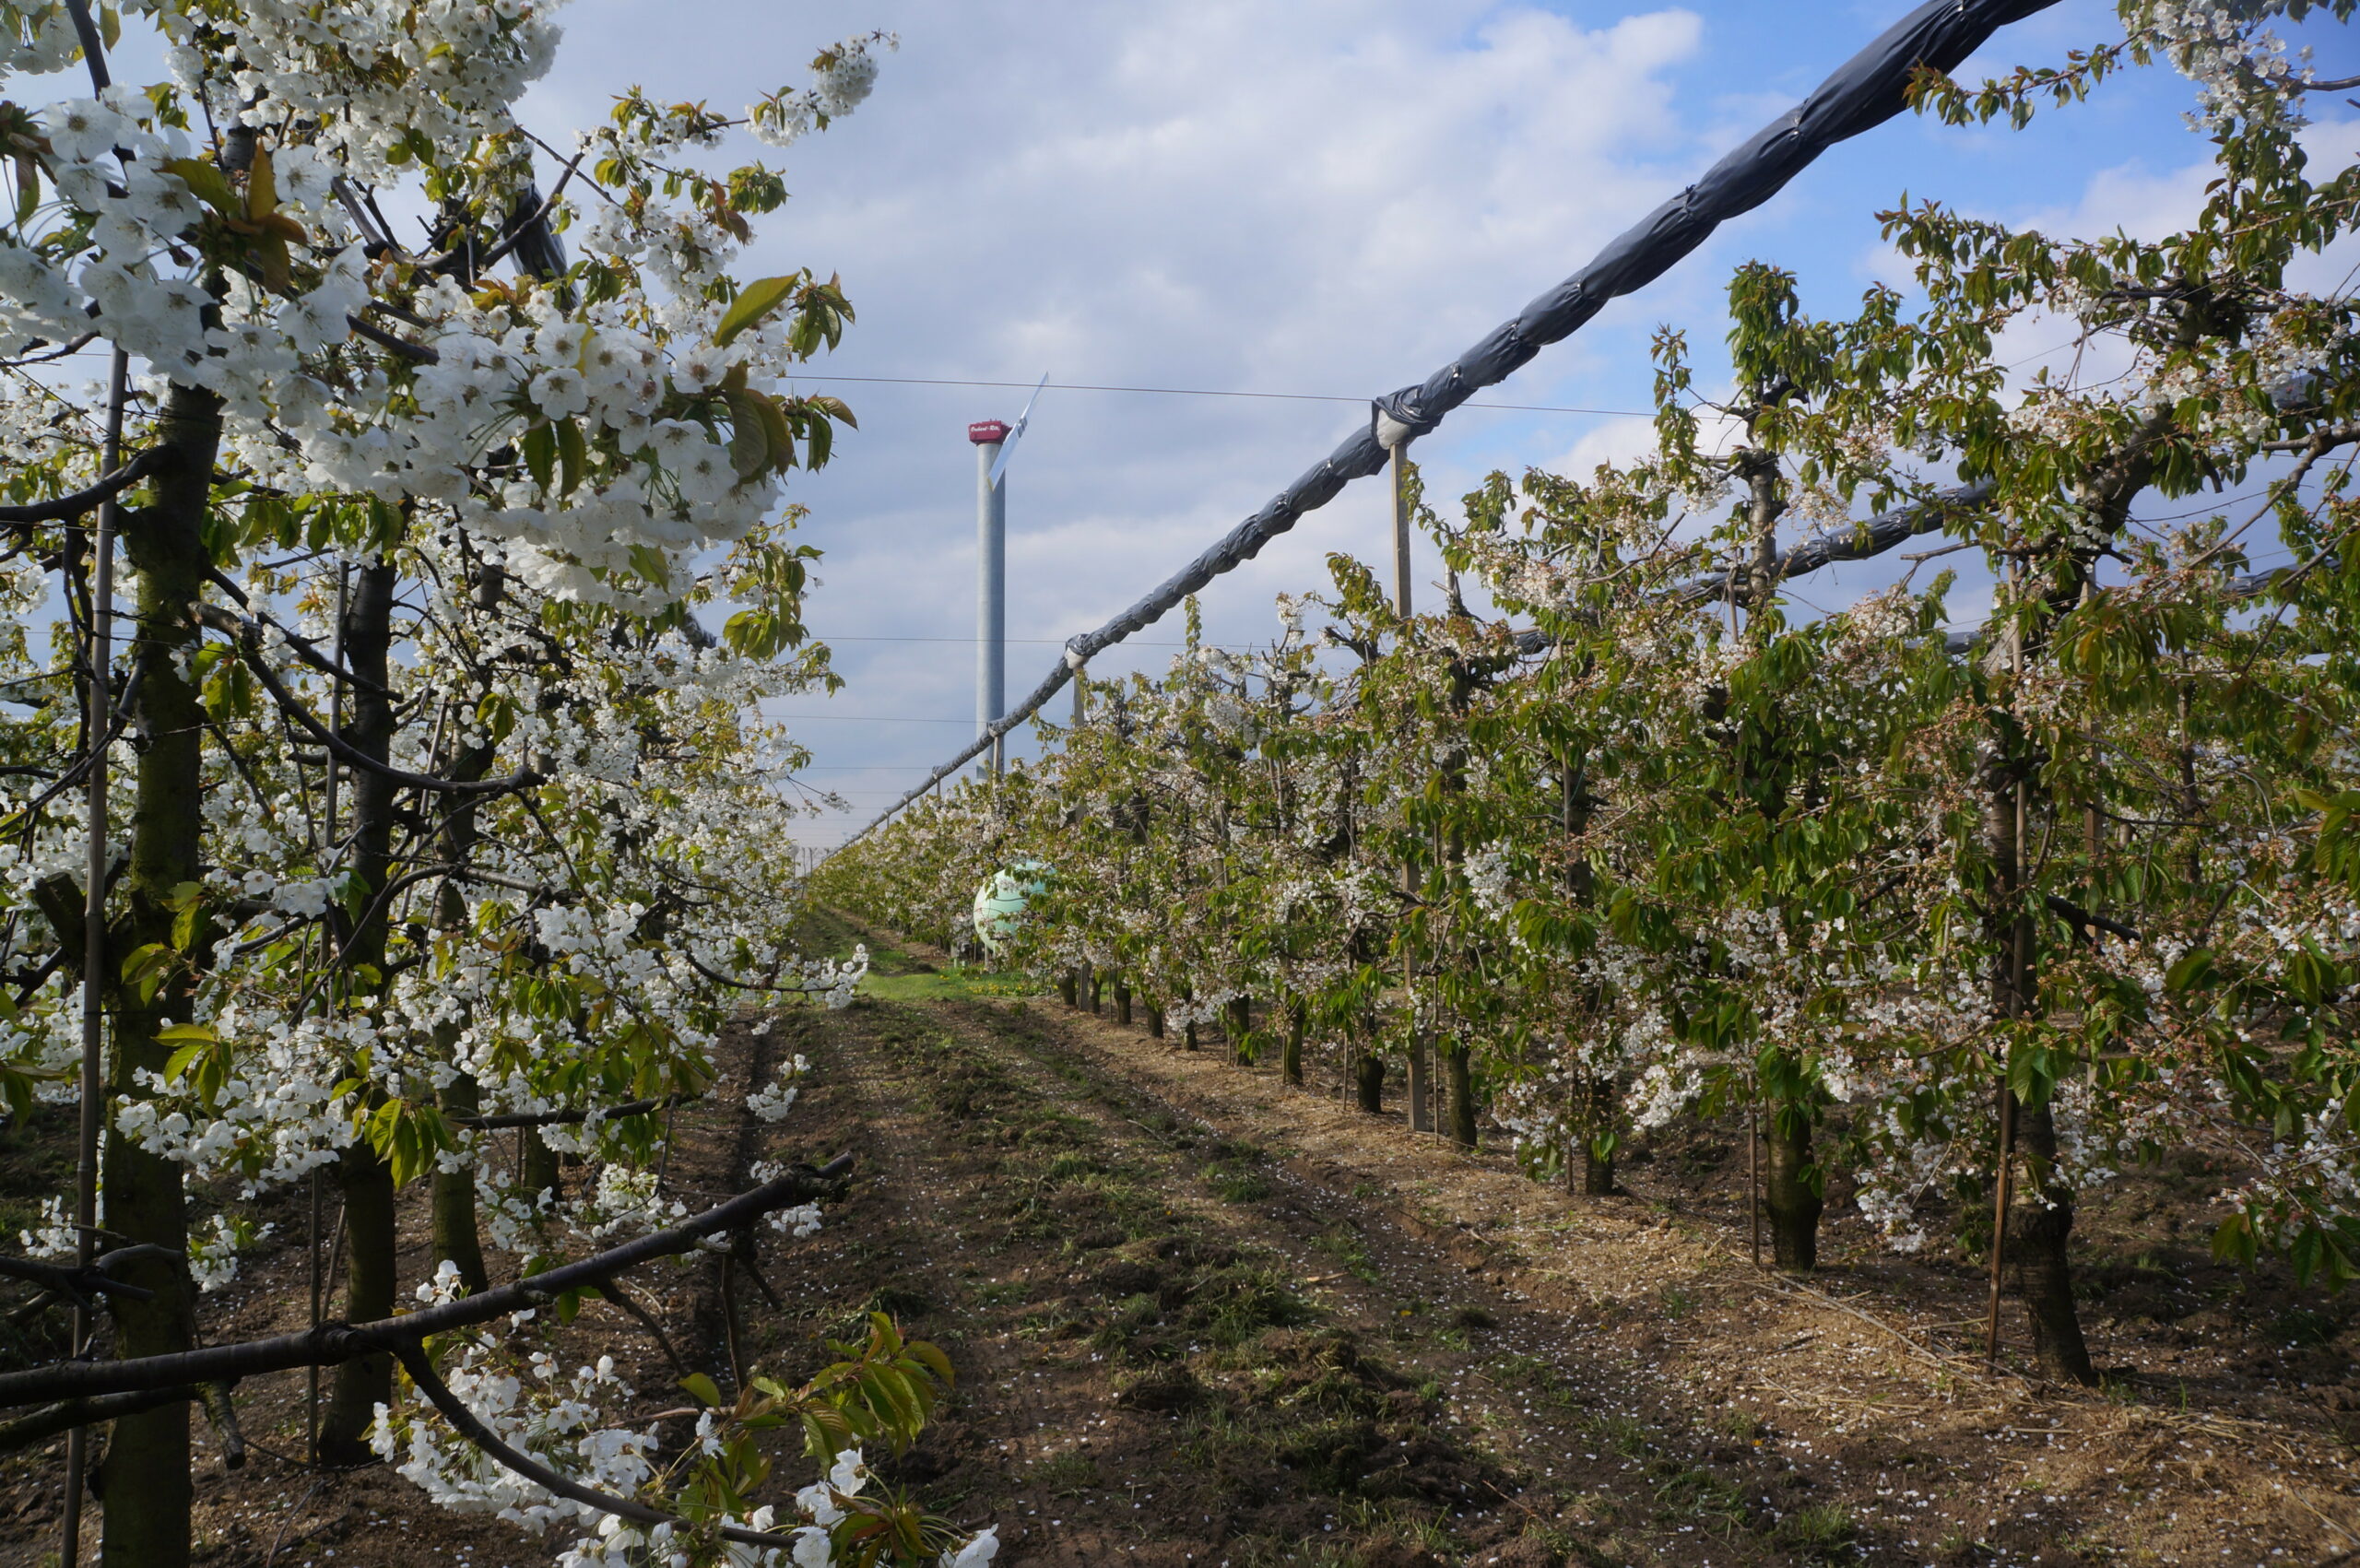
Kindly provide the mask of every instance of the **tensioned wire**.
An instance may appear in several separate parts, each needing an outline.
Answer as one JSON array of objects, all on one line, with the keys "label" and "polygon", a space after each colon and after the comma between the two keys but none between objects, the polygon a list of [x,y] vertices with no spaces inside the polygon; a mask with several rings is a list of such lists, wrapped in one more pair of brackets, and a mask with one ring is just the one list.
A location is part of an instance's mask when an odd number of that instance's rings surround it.
[{"label": "tensioned wire", "polygon": [[[1829,147],[1874,128],[1907,107],[1907,88],[1922,68],[1949,73],[2001,27],[2053,6],[2058,0],[1928,0],[1835,71],[1803,100],[1727,155],[1693,184],[1609,243],[1597,256],[1423,382],[1375,401],[1376,418],[1182,570],[1101,628],[1068,640],[1062,661],[1014,709],[844,843],[855,843],[1037,713],[1093,655],[1154,621],[1217,577],[1235,569],[1351,482],[1382,470],[1392,444],[1428,433],[1448,414],[1585,325],[1611,300],[1644,288],[1701,245],[1722,223],[1765,203]],[[1377,438],[1379,418],[1391,428],[1388,442]]]}]

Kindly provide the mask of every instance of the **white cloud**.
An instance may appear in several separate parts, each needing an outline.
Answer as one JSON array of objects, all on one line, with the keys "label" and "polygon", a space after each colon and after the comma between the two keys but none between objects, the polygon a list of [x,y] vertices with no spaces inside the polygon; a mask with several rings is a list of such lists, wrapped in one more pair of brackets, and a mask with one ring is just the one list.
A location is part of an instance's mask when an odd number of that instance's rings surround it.
[{"label": "white cloud", "polygon": [[[861,113],[794,149],[779,241],[761,260],[842,272],[859,319],[828,369],[866,374],[1075,381],[1366,395],[1418,379],[1603,244],[1709,154],[1677,113],[1667,72],[1696,51],[1704,28],[1693,12],[1667,7],[1588,28],[1537,6],[1475,0],[1099,5],[825,6],[788,14],[709,5],[690,39],[674,9],[608,2],[571,8],[569,51],[533,110],[551,128],[589,119],[624,81],[730,106],[795,77],[785,65],[844,32],[891,25],[904,41]],[[1010,472],[1009,634],[1056,638],[1096,623],[1216,538],[1366,416],[1353,405],[1112,397],[1050,392]],[[967,419],[1011,413],[1022,395],[839,385],[864,420],[834,467],[799,487],[826,557],[810,619],[822,631],[960,637],[973,626],[973,461],[960,435]],[[1324,583],[1327,549],[1379,548],[1383,498],[1366,486],[1315,517],[1216,590],[1215,634],[1268,635],[1270,595]],[[972,710],[972,664],[960,645],[844,643],[837,653],[855,683],[835,707],[941,718]],[[832,761],[855,730],[863,751],[931,756],[959,733],[944,726],[818,725],[809,734]],[[1453,463],[1448,437],[1422,453],[1454,496],[1494,459]],[[1054,662],[1052,648],[1016,645],[1009,660],[1011,701]]]}]

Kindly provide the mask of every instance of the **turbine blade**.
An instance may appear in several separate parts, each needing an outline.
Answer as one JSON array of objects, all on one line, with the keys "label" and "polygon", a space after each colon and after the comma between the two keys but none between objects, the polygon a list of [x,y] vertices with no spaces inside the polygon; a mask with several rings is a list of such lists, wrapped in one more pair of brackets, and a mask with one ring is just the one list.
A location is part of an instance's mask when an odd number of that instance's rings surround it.
[{"label": "turbine blade", "polygon": [[988,483],[995,487],[1001,481],[1016,446],[1027,426],[1031,413],[1049,378],[1045,371],[1040,383],[1034,389],[1018,419],[1004,441],[988,476]]}]

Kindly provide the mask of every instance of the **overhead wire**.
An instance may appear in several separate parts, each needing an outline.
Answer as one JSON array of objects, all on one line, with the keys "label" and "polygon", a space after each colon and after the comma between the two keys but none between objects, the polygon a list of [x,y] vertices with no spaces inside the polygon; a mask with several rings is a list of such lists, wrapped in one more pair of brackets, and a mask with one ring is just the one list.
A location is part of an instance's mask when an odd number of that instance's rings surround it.
[{"label": "overhead wire", "polygon": [[[1104,393],[1338,403],[1366,406],[1366,396],[1244,390],[1086,383],[1061,383],[1046,380],[1038,389]],[[1036,390],[1033,383],[994,380],[825,374],[798,374],[796,379],[820,383],[847,383],[970,388]],[[1652,418],[1652,410],[1469,402],[1459,407],[1497,410],[1589,416]]]}]

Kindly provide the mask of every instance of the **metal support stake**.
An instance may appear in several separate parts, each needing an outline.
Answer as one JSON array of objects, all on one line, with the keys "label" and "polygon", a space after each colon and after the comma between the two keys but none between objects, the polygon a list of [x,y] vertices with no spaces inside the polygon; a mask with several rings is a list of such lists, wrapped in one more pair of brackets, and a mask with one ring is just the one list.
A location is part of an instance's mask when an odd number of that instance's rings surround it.
[{"label": "metal support stake", "polygon": [[[1422,1133],[1435,1132],[1436,1120],[1427,1041],[1417,1026],[1414,964],[1405,960],[1404,988],[1410,1014],[1406,1043],[1408,1117],[1410,1131]],[[1405,622],[1411,613],[1410,529],[1408,442],[1406,438],[1390,448],[1389,475],[1392,499],[1395,572],[1395,608]],[[1412,871],[1405,866],[1401,871],[1404,893],[1414,891]]]},{"label": "metal support stake", "polygon": [[[112,602],[117,502],[110,497],[97,511],[92,549],[88,688],[89,770],[86,784],[85,920],[75,1224],[77,1265],[89,1267],[96,1251],[100,1144],[106,1122],[103,1041],[107,877],[110,868],[107,734],[111,725]],[[69,1432],[61,1562],[68,1568],[79,1562],[87,1428],[78,1426]],[[127,354],[118,348],[112,356],[100,472],[112,472],[121,466],[121,437],[127,385]],[[71,1314],[70,1342],[74,1355],[83,1354],[92,1332],[89,1311],[77,1303]]]}]

